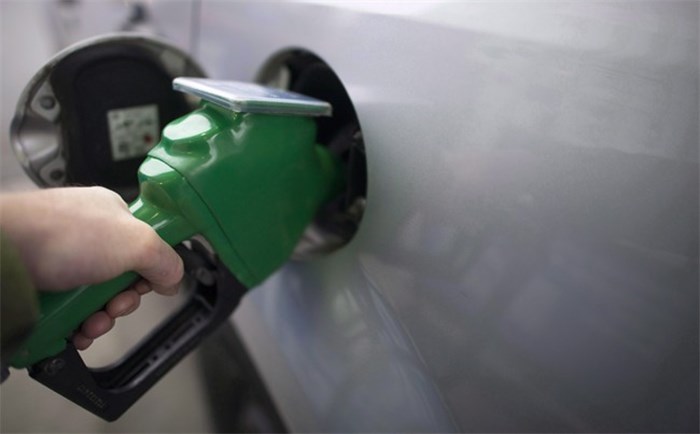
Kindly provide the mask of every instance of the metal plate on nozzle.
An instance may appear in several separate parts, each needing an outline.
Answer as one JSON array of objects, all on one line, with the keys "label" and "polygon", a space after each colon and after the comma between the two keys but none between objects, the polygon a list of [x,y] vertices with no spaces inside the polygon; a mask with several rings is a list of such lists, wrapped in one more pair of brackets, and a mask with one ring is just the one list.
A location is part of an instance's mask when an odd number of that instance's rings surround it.
[{"label": "metal plate on nozzle", "polygon": [[197,96],[229,110],[236,112],[261,113],[283,115],[318,116],[330,116],[332,112],[332,107],[329,103],[297,93],[251,83],[186,77],[178,77],[173,82],[173,89]]}]

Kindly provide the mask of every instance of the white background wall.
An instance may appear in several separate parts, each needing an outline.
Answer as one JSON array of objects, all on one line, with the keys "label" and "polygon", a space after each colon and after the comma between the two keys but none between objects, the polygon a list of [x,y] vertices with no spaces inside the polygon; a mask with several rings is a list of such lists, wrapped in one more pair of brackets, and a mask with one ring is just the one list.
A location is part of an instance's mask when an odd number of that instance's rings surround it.
[{"label": "white background wall", "polygon": [[[207,405],[196,367],[196,356],[191,354],[165,377],[118,421],[110,424],[101,420],[34,381],[23,371],[12,370],[11,376],[0,388],[0,432],[211,432]],[[26,83],[51,55],[60,49],[65,42],[69,43],[86,36],[115,29],[126,14],[124,2],[110,1],[88,2],[87,9],[79,9],[87,3],[77,3],[75,15],[67,15],[65,9],[56,8],[57,2],[39,1],[0,0],[0,108],[2,124],[0,132],[0,192],[36,189],[15,159],[9,143],[9,128],[16,102]],[[83,355],[90,365],[98,366],[114,361],[176,305],[178,300],[146,295],[137,313],[119,320],[114,330],[99,340]],[[183,8],[184,1],[174,12],[182,21],[190,7]],[[183,42],[188,40],[187,32],[183,31]]]}]

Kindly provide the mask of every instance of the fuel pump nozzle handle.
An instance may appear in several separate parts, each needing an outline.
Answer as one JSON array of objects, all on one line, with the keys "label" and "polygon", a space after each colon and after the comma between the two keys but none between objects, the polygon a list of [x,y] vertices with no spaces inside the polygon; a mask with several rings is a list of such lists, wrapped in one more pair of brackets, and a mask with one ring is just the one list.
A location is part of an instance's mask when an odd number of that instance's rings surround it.
[{"label": "fuel pump nozzle handle", "polygon": [[[204,98],[200,108],[168,124],[163,131],[161,141],[151,150],[138,171],[140,195],[129,207],[133,215],[151,225],[167,243],[176,245],[196,234],[204,236],[217,255],[209,261],[215,282],[197,282],[188,302],[148,336],[129,354],[114,366],[99,370],[87,368],[68,341],[73,331],[91,314],[102,308],[110,299],[133,283],[139,276],[127,273],[105,283],[81,287],[66,293],[42,294],[40,300],[41,317],[31,335],[9,364],[16,368],[28,368],[34,378],[92,412],[108,420],[114,420],[212,330],[229,316],[245,291],[261,282],[287,260],[300,237],[322,204],[340,192],[344,183],[340,165],[323,146],[315,144],[316,126],[309,113],[296,110],[312,106],[304,97],[292,95],[286,100],[266,94],[275,104],[232,105],[207,93],[212,85],[232,83],[199,80],[189,83],[185,80],[184,88]],[[179,247],[187,268],[190,254]],[[223,96],[230,96],[230,89],[224,89]]]},{"label": "fuel pump nozzle handle", "polygon": [[[134,272],[127,272],[113,279],[93,285],[84,285],[73,290],[64,292],[43,292],[39,293],[40,318],[32,333],[11,361],[11,366],[18,368],[27,367],[63,350],[72,334],[89,315],[101,309],[116,295],[127,288],[140,277]],[[133,215],[153,227],[161,238],[169,244],[174,246],[194,235],[198,230],[187,220],[181,216],[163,209],[139,197],[129,208]],[[178,183],[181,191],[189,188],[181,177],[171,175],[171,182]],[[197,198],[191,193],[180,197]],[[161,176],[167,176],[164,170]]]},{"label": "fuel pump nozzle handle", "polygon": [[[247,290],[224,266],[214,259],[206,262],[207,271],[215,278],[209,285],[199,281],[194,281],[187,302],[149,333],[140,343],[117,362],[104,368],[88,368],[78,353],[71,343],[67,343],[62,351],[29,366],[28,370],[31,377],[94,414],[108,421],[116,420],[159,380],[206,337],[227,320]],[[193,275],[193,264],[198,271],[202,266],[203,258],[207,258],[204,247],[194,251],[180,245],[175,248],[183,258],[188,274]],[[193,248],[198,245],[192,240]]]}]

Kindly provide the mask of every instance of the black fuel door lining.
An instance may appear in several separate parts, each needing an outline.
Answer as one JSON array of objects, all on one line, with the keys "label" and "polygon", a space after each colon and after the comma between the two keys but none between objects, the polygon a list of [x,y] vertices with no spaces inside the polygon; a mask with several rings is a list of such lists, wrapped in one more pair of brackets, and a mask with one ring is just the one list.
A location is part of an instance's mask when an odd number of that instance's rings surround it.
[{"label": "black fuel door lining", "polygon": [[147,151],[159,141],[161,131],[167,123],[191,111],[184,95],[171,89],[173,78],[149,50],[134,45],[115,42],[82,48],[69,55],[58,64],[51,75],[50,84],[61,107],[60,116],[62,153],[66,163],[66,185],[99,185],[115,190],[127,200],[134,199],[138,191],[137,170]]}]

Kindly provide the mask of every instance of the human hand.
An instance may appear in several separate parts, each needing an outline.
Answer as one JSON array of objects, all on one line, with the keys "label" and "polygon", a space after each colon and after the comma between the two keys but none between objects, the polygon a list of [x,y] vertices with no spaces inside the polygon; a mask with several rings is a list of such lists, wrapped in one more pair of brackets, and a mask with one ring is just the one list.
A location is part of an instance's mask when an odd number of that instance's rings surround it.
[{"label": "human hand", "polygon": [[151,290],[164,295],[175,295],[183,275],[183,262],[172,247],[163,241],[149,225],[131,216],[126,203],[115,193],[102,187],[71,187],[41,190],[33,192],[0,195],[0,221],[4,233],[16,247],[36,287],[43,291],[69,290],[81,285],[103,282],[129,271],[135,271],[143,278],[108,302],[104,309],[90,316],[72,338],[76,348],[85,349],[98,337],[109,331],[113,326],[116,318],[133,312],[140,305],[140,297]]}]

